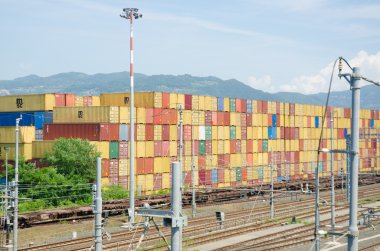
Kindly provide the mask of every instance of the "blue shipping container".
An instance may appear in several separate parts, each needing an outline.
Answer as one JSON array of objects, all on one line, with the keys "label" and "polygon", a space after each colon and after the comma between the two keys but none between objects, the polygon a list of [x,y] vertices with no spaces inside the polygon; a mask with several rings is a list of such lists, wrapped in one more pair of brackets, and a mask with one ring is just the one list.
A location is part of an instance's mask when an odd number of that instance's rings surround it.
[{"label": "blue shipping container", "polygon": [[22,116],[22,120],[20,122],[20,126],[35,126],[37,130],[38,129],[43,129],[43,124],[46,123],[52,123],[53,121],[53,114],[52,112],[48,112],[42,111],[44,112],[10,112],[0,113],[0,126],[15,126],[15,120],[21,116]]},{"label": "blue shipping container", "polygon": [[252,113],[252,100],[247,100],[247,113]]},{"label": "blue shipping container", "polygon": [[315,127],[318,128],[319,128],[319,118],[317,115],[315,118]]},{"label": "blue shipping container", "polygon": [[272,127],[268,127],[268,139],[272,139]]},{"label": "blue shipping container", "polygon": [[371,119],[370,122],[370,128],[374,128],[374,119]]},{"label": "blue shipping container", "polygon": [[128,141],[129,139],[129,132],[128,125],[126,124],[120,124],[119,127],[119,140],[122,141]]},{"label": "blue shipping container", "polygon": [[219,96],[217,102],[218,100],[218,108],[217,106],[218,111],[223,111],[224,109],[224,98],[221,98]]},{"label": "blue shipping container", "polygon": [[275,127],[277,126],[277,119],[276,114],[273,114],[272,117],[272,126]]},{"label": "blue shipping container", "polygon": [[217,169],[213,169],[211,174],[212,178],[212,183],[214,184],[218,183],[218,170]]},{"label": "blue shipping container", "polygon": [[276,127],[272,127],[272,138],[275,139],[277,138],[277,128]]},{"label": "blue shipping container", "polygon": [[278,182],[280,182],[284,179],[283,178],[282,176],[278,176],[277,179]]},{"label": "blue shipping container", "polygon": [[344,128],[344,137],[347,137],[348,133],[348,129],[346,128]]}]

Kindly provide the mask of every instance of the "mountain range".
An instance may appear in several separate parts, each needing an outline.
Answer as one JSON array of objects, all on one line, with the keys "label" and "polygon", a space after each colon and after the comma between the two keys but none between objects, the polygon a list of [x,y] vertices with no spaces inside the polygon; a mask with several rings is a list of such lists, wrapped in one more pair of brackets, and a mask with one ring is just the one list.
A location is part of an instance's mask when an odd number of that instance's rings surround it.
[{"label": "mountain range", "polygon": [[[276,101],[294,103],[321,105],[325,105],[327,93],[306,95],[298,93],[288,92],[270,93],[255,89],[235,79],[223,80],[219,78],[211,76],[205,77],[199,77],[186,74],[184,75],[153,75],[135,74],[135,91],[148,91],[171,92],[187,94],[209,95],[214,96]],[[99,93],[120,92],[128,92],[130,88],[129,72],[107,73],[102,73],[91,75],[74,72],[67,72],[46,77],[42,77],[35,75],[31,75],[11,80],[0,80],[0,95],[17,94],[52,93],[74,93],[78,95],[98,95]],[[380,88],[372,85],[361,87],[361,107],[367,109],[380,109]],[[351,107],[351,93],[348,89],[347,91],[331,92],[329,105],[340,107]]]}]

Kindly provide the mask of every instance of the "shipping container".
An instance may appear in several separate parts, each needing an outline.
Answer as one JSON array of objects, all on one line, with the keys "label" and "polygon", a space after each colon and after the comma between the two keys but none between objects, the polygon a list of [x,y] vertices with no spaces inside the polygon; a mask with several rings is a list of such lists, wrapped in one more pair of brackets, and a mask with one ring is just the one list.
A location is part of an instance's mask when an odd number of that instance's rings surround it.
[{"label": "shipping container", "polygon": [[78,138],[85,139],[93,141],[103,141],[101,140],[111,141],[115,140],[116,142],[119,138],[119,124],[108,124],[104,123],[100,124],[44,124],[44,140],[52,140],[60,138]]},{"label": "shipping container", "polygon": [[[152,108],[162,108],[162,93],[158,92],[135,92],[134,95],[134,101],[135,107]],[[105,94],[101,94],[100,97],[100,105],[105,106],[130,106],[130,93],[107,93]]]},{"label": "shipping container", "polygon": [[[33,126],[20,126],[19,129],[19,135],[18,140],[19,138],[19,143],[33,143],[31,142],[35,140],[35,127]],[[0,143],[16,143],[16,138],[15,133],[16,127],[11,126],[13,127],[0,127]]]},{"label": "shipping container", "polygon": [[29,95],[16,95],[0,96],[0,112],[12,112],[29,111],[27,112],[34,111],[51,111],[56,104],[56,98],[54,94],[33,94]]},{"label": "shipping container", "polygon": [[[0,144],[0,158],[1,160],[5,160],[6,156],[6,152],[5,147],[8,147],[8,160],[15,160],[16,155],[15,152],[15,144],[9,143],[5,144]],[[29,160],[32,159],[32,143],[26,143],[24,144],[19,144],[19,155],[20,159],[22,156],[25,160]]]},{"label": "shipping container", "polygon": [[22,117],[22,118],[19,123],[19,126],[35,126],[36,129],[42,129],[44,123],[52,123],[53,121],[53,113],[51,112],[39,111],[37,112],[8,112],[0,113],[0,126],[15,126],[16,122],[16,119]]},{"label": "shipping container", "polygon": [[84,107],[55,107],[53,111],[53,122],[56,123],[119,123],[119,108],[115,106],[104,106],[88,107],[82,106]]}]

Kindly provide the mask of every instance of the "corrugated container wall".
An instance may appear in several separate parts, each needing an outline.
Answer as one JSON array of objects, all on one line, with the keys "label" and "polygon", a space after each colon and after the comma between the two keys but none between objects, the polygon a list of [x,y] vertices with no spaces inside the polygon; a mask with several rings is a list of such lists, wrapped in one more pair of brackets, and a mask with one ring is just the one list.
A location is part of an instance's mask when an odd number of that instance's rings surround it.
[{"label": "corrugated container wall", "polygon": [[88,107],[82,106],[84,107],[55,107],[53,114],[53,122],[56,123],[119,123],[119,107],[113,106],[104,106]]},{"label": "corrugated container wall", "polygon": [[44,111],[53,110],[53,108],[56,104],[55,95],[53,94],[34,94],[32,95],[18,95],[4,96],[0,96],[0,112],[7,112],[28,111]]}]

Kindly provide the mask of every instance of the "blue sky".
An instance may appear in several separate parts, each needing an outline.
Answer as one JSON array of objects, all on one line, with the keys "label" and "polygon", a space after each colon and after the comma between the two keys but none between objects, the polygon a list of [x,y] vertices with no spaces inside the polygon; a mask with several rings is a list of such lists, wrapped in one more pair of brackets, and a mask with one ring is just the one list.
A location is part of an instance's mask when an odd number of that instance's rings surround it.
[{"label": "blue sky", "polygon": [[[0,0],[0,48],[0,79],[11,79],[31,74],[47,76],[63,72],[73,71],[91,74],[102,72],[116,72],[129,70],[129,24],[119,16],[123,7],[137,7],[145,16],[135,24],[135,72],[147,74],[190,74],[198,76],[215,76],[225,79],[235,78],[255,88],[270,92],[285,91],[296,91],[306,93],[325,92],[332,62],[339,56],[343,56],[356,66],[361,66],[368,77],[380,80],[380,3],[376,1],[287,0],[277,1],[272,0],[200,1],[196,0],[190,1],[149,0],[131,1],[106,0],[102,1],[78,0]],[[333,85],[335,90],[347,89],[347,85],[342,81]]]}]

